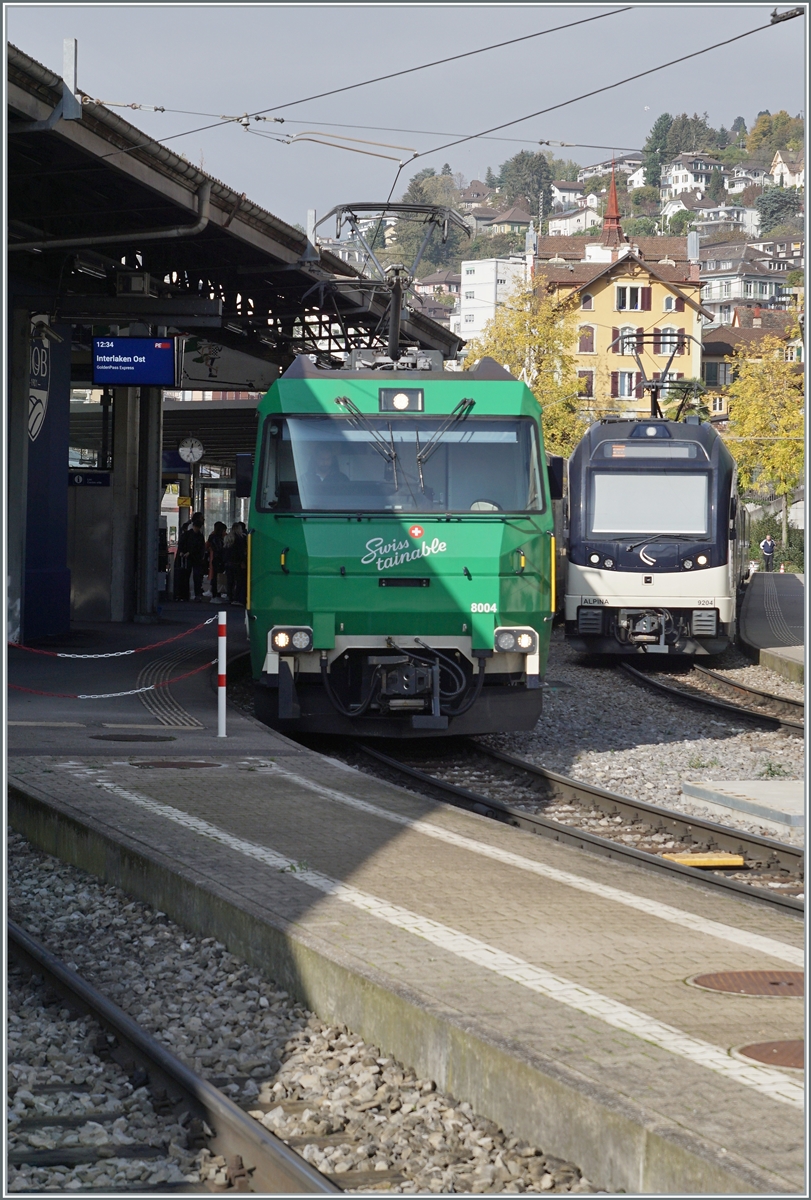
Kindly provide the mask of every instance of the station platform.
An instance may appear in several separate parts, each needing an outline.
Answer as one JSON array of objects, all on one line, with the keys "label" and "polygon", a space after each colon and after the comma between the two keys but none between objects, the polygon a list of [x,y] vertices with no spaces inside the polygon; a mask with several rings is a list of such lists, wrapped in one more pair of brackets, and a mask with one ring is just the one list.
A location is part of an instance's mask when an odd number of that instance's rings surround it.
[{"label": "station platform", "polygon": [[[8,822],[36,845],[122,887],[203,936],[214,936],[297,995],[322,1018],[350,1028],[546,1153],[575,1161],[597,1187],[634,1193],[795,1193],[804,1190],[802,1075],[740,1058],[741,1046],[803,1038],[803,1007],[794,998],[710,992],[689,982],[704,972],[801,970],[803,930],[797,917],[555,844],[421,797],[313,752],[231,710],[228,740],[218,741],[209,727],[167,732],[177,740],[169,745],[104,743],[96,738],[111,722],[82,726],[11,726]],[[190,715],[214,713],[206,671],[184,681],[183,707]],[[114,710],[133,721],[133,708]]]},{"label": "station platform", "polygon": [[804,679],[805,594],[804,575],[757,571],[751,577],[747,585],[739,620],[738,630],[741,641],[757,653],[759,663],[793,681],[802,683]]}]

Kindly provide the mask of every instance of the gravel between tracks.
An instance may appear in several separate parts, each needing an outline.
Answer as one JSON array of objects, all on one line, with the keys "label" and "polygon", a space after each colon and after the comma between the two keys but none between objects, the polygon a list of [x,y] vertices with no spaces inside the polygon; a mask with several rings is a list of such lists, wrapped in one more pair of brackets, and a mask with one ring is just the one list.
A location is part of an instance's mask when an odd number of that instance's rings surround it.
[{"label": "gravel between tracks", "polygon": [[[421,1079],[343,1027],[327,1026],[254,969],[227,952],[215,939],[190,936],[160,913],[86,874],[32,849],[20,835],[9,833],[8,913],[199,1073],[211,1079],[248,1111],[270,1106],[262,1121],[281,1137],[346,1134],[346,1142],[307,1149],[306,1157],[321,1170],[343,1174],[342,1187],[352,1189],[352,1170],[400,1171],[407,1182],[381,1184],[391,1192],[595,1192],[575,1165],[550,1157],[503,1132],[493,1123],[473,1113],[469,1105],[437,1092],[433,1081]],[[95,1185],[86,1169],[24,1168],[10,1170],[10,1192],[26,1189],[70,1190]],[[73,1060],[34,1048],[40,1085],[70,1069],[92,1077],[104,1070],[81,1043],[73,1043]],[[21,1052],[15,1056],[9,1044],[9,1088],[16,1096],[28,1076]],[[35,1007],[27,1016],[20,1036],[32,1043],[46,1036]],[[203,1178],[225,1182],[218,1163],[203,1152]]]},{"label": "gravel between tracks", "polygon": [[[550,652],[543,714],[533,732],[491,735],[481,740],[493,747],[571,777],[637,799],[718,821],[704,806],[682,795],[682,781],[720,781],[803,778],[803,740],[778,731],[763,731],[710,712],[706,713],[656,694],[609,665],[584,659],[565,642],[561,629],[554,630]],[[774,837],[774,832],[730,810],[723,823],[749,832]],[[799,833],[782,838],[802,845],[803,835]],[[765,680],[754,684],[767,690]]]}]

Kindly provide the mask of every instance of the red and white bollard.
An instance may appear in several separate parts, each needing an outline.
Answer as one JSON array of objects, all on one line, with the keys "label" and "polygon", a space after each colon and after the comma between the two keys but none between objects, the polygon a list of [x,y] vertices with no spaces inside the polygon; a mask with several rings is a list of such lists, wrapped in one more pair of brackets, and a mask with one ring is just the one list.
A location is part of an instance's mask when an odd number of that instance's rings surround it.
[{"label": "red and white bollard", "polygon": [[226,633],[227,611],[219,611],[218,616],[218,737],[226,737]]}]

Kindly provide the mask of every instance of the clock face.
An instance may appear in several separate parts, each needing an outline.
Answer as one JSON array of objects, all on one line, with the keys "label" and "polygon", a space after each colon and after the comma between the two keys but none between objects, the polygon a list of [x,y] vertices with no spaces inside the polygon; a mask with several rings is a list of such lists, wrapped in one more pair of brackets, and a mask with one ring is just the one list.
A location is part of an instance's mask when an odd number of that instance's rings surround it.
[{"label": "clock face", "polygon": [[196,437],[188,437],[179,442],[178,451],[183,461],[191,463],[197,462],[202,458],[204,451],[202,443]]}]

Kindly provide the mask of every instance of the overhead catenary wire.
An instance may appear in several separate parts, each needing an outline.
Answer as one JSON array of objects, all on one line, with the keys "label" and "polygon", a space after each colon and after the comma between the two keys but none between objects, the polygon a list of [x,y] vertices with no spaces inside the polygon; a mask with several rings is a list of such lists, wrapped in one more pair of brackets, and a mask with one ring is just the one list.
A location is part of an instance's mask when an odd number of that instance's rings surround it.
[{"label": "overhead catenary wire", "polygon": [[136,146],[120,149],[103,156],[105,158],[128,153],[155,143],[161,144],[181,137],[188,136],[227,124],[244,121],[247,117],[259,117],[268,113],[329,97],[463,59],[504,47],[590,23],[633,10],[631,5],[622,8],[594,15],[530,34],[524,35],[461,53],[350,84],[262,109],[236,117],[220,118],[212,124],[174,134],[161,139],[154,139]]}]

